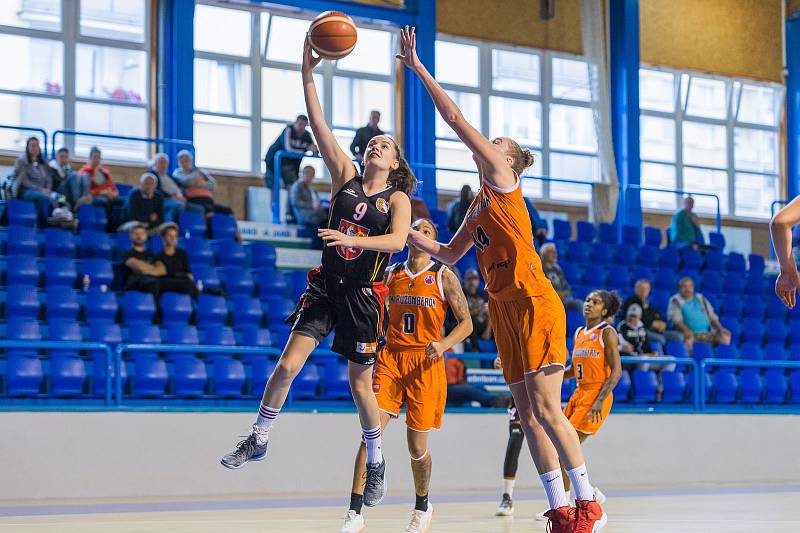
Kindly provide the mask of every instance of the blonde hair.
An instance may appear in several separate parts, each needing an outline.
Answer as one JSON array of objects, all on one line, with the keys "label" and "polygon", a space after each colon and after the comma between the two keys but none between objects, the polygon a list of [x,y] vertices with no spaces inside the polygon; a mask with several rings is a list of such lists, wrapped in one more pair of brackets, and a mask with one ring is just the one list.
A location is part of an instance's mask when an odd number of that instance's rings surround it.
[{"label": "blonde hair", "polygon": [[511,156],[513,161],[512,168],[518,175],[522,175],[523,171],[534,164],[534,155],[530,150],[521,148],[521,147],[514,139],[506,138],[508,142],[508,155]]}]

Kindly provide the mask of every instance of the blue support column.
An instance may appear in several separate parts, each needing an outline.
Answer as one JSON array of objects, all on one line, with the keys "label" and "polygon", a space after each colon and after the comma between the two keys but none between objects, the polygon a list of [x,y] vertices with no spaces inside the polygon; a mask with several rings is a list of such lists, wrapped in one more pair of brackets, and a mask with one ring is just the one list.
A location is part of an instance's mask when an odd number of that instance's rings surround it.
[{"label": "blue support column", "polygon": [[[160,131],[158,136],[169,138],[193,141],[193,99],[194,61],[193,38],[194,0],[165,0],[160,3],[161,17],[159,54],[159,121]],[[180,147],[167,146],[165,151],[170,157],[172,169],[177,164],[175,156]]]},{"label": "blue support column", "polygon": [[639,9],[638,0],[610,0],[610,73],[612,138],[620,190],[617,217],[617,224],[642,225],[642,216],[639,190],[633,190],[626,194],[627,185],[640,184],[640,144],[639,71],[640,62]]},{"label": "blue support column", "polygon": [[790,201],[800,193],[800,14],[796,14],[791,18],[786,20],[785,27],[787,74],[786,82],[787,130],[787,197]]}]

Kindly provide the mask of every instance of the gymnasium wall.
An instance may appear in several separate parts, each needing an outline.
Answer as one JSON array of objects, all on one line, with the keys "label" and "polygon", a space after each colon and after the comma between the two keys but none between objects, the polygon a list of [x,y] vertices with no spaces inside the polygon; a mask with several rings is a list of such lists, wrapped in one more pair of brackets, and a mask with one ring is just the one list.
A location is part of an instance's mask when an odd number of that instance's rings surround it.
[{"label": "gymnasium wall", "polygon": [[[284,413],[273,429],[268,460],[232,472],[219,465],[221,455],[232,449],[253,421],[253,413],[186,413],[122,412],[118,413],[22,412],[0,414],[3,435],[0,439],[0,500],[90,497],[288,497],[294,495],[339,495],[344,505],[350,490],[352,460],[360,434],[355,413],[330,414]],[[800,483],[800,463],[793,461],[800,432],[798,416],[768,415],[616,415],[611,416],[599,435],[585,444],[592,480],[604,488],[658,487],[699,485]],[[461,490],[494,491],[499,490],[508,429],[506,414],[446,414],[443,431],[430,435],[434,469],[431,493]],[[391,423],[384,440],[390,495],[411,494],[412,485],[403,423]],[[521,454],[518,486],[538,489],[538,480],[528,454]]]}]

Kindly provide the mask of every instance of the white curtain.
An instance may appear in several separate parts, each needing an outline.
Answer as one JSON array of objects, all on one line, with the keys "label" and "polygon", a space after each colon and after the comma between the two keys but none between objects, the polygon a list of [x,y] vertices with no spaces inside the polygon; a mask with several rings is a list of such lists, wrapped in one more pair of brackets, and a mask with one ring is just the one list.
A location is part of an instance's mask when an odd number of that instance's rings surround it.
[{"label": "white curtain", "polygon": [[594,184],[590,216],[595,223],[605,222],[612,223],[616,215],[619,190],[611,133],[611,122],[609,72],[609,58],[607,2],[602,0],[582,0],[581,22],[584,54],[590,64],[589,75],[594,124],[598,142],[598,152],[601,170],[601,182]]}]

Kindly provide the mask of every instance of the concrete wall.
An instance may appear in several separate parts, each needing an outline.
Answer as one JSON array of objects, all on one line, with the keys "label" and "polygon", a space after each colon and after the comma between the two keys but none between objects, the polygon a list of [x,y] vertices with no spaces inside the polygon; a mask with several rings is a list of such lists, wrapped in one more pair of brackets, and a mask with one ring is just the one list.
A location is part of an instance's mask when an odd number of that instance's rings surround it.
[{"label": "concrete wall", "polygon": [[[231,449],[251,424],[254,416],[246,413],[0,413],[0,473],[0,500],[43,498],[109,497],[250,496],[254,497],[321,494],[344,495],[349,493],[352,457],[360,435],[355,414],[283,414],[273,430],[268,459],[233,472],[218,465],[221,455]],[[795,459],[796,442],[800,439],[798,417],[772,415],[619,415],[612,415],[600,434],[586,443],[587,459],[593,481],[607,487],[663,486],[707,484],[800,483],[800,465]],[[445,417],[444,430],[431,435],[431,450],[434,460],[432,491],[494,490],[499,487],[508,425],[504,414],[450,414]],[[389,486],[391,491],[410,491],[412,487],[403,424],[394,422],[387,431],[384,448],[388,461]],[[523,452],[519,474],[520,487],[535,487],[539,484],[528,455]]]}]

